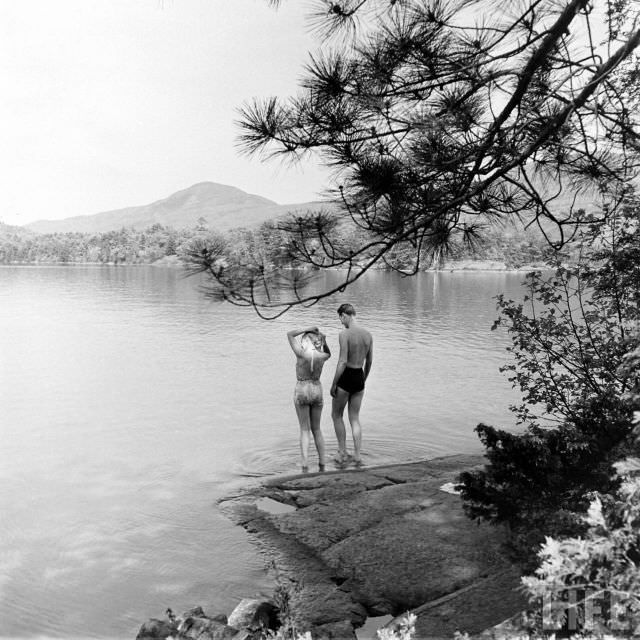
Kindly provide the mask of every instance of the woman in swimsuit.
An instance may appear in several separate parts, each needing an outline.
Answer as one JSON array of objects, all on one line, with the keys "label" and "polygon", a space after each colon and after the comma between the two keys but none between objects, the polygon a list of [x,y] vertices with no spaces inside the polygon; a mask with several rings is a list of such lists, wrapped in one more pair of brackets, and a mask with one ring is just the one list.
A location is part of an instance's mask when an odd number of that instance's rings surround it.
[{"label": "woman in swimsuit", "polygon": [[[294,393],[294,403],[300,426],[300,445],[303,473],[308,472],[308,453],[311,433],[313,436],[319,459],[319,471],[325,471],[325,449],[323,436],[319,426],[323,404],[323,393],[320,377],[324,365],[331,354],[324,335],[320,333],[317,326],[312,328],[288,331],[287,335],[290,345],[296,356],[296,373],[297,381]],[[302,336],[300,340],[296,340],[298,336]]]}]

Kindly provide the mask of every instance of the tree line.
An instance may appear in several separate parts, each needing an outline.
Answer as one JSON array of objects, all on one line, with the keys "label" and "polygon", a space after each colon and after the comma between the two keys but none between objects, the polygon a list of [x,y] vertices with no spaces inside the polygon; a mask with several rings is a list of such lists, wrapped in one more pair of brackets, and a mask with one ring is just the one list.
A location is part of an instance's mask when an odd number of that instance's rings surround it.
[{"label": "tree line", "polygon": [[175,254],[177,247],[188,239],[190,234],[157,224],[141,231],[124,228],[119,230],[99,233],[82,233],[76,232],[37,234],[14,230],[0,234],[0,263],[6,264],[25,263],[83,263],[126,264],[151,263],[167,255]]},{"label": "tree line", "polygon": [[[255,228],[238,228],[224,233],[211,230],[204,221],[191,228],[178,229],[157,223],[143,230],[130,228],[98,233],[71,232],[38,234],[26,232],[16,227],[0,225],[0,264],[27,264],[50,263],[75,264],[149,264],[168,256],[176,256],[190,264],[203,248],[221,247],[226,258],[238,263],[252,263],[258,255],[270,268],[309,267],[307,263],[301,260],[288,230],[295,221],[293,216],[288,221],[268,221]],[[448,261],[478,260],[503,262],[508,269],[548,261],[552,252],[544,238],[536,229],[525,229],[521,226],[496,227],[486,229],[481,239],[471,245],[455,239],[437,261],[423,264],[422,268],[443,266]],[[415,265],[416,257],[412,247],[399,246],[390,251],[385,264],[386,268],[411,269]],[[338,236],[343,244],[359,242],[362,231],[344,226]]]}]

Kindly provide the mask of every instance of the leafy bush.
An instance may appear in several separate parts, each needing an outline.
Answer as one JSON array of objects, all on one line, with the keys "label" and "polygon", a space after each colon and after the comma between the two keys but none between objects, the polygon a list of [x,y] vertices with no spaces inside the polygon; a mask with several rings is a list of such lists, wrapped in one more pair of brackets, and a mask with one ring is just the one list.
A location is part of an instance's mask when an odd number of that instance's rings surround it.
[{"label": "leafy bush", "polygon": [[522,404],[511,407],[525,432],[516,434],[481,424],[476,429],[487,451],[488,465],[481,471],[461,473],[462,494],[468,516],[510,524],[512,548],[525,567],[531,567],[533,549],[549,534],[562,535],[580,534],[585,524],[576,514],[588,509],[587,491],[612,492],[618,484],[611,464],[633,450],[631,431],[632,402],[627,394],[635,380],[631,369],[620,366],[639,340],[631,334],[640,319],[640,205],[635,197],[626,196],[617,207],[613,207],[606,223],[591,222],[581,239],[578,264],[572,269],[559,265],[551,277],[538,272],[527,275],[528,294],[521,303],[498,296],[500,316],[494,327],[505,325],[512,339],[513,362],[503,367],[513,385],[522,390]]},{"label": "leafy bush", "polygon": [[585,536],[557,540],[548,536],[538,555],[541,562],[534,576],[523,578],[523,585],[542,613],[538,626],[541,631],[558,629],[570,632],[578,630],[598,638],[611,633],[624,637],[640,635],[640,459],[629,458],[616,464],[620,485],[614,496],[598,494],[593,496],[584,521],[587,526]]}]

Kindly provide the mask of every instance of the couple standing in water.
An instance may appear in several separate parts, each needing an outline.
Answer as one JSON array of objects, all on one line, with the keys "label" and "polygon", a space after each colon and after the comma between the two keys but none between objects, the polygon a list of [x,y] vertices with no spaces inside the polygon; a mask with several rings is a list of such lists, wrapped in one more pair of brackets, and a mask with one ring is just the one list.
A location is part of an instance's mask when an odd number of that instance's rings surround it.
[{"label": "couple standing in water", "polygon": [[[332,399],[332,418],[338,443],[337,466],[343,468],[350,459],[346,445],[346,431],[343,414],[347,406],[354,446],[353,460],[356,467],[362,466],[361,451],[362,435],[359,414],[364,392],[365,382],[371,369],[373,353],[372,336],[368,331],[357,324],[355,308],[350,304],[342,304],[337,311],[341,323],[345,328],[339,335],[340,354],[330,392]],[[294,393],[294,403],[300,426],[300,443],[303,472],[308,472],[308,453],[311,435],[313,436],[319,459],[319,471],[325,471],[325,443],[320,427],[320,421],[323,404],[323,393],[320,377],[324,365],[331,355],[324,336],[316,326],[305,329],[288,331],[288,340],[296,356],[296,373],[297,381]]]}]

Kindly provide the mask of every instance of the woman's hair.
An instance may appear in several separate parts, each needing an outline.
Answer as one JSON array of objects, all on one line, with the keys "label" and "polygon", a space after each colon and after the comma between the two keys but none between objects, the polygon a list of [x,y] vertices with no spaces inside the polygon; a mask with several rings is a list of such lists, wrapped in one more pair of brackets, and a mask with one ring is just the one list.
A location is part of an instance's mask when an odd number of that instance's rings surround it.
[{"label": "woman's hair", "polygon": [[304,344],[305,341],[314,341],[320,338],[322,342],[321,351],[324,351],[326,346],[326,338],[323,333],[317,332],[307,332],[302,335],[301,340],[301,344]]}]

